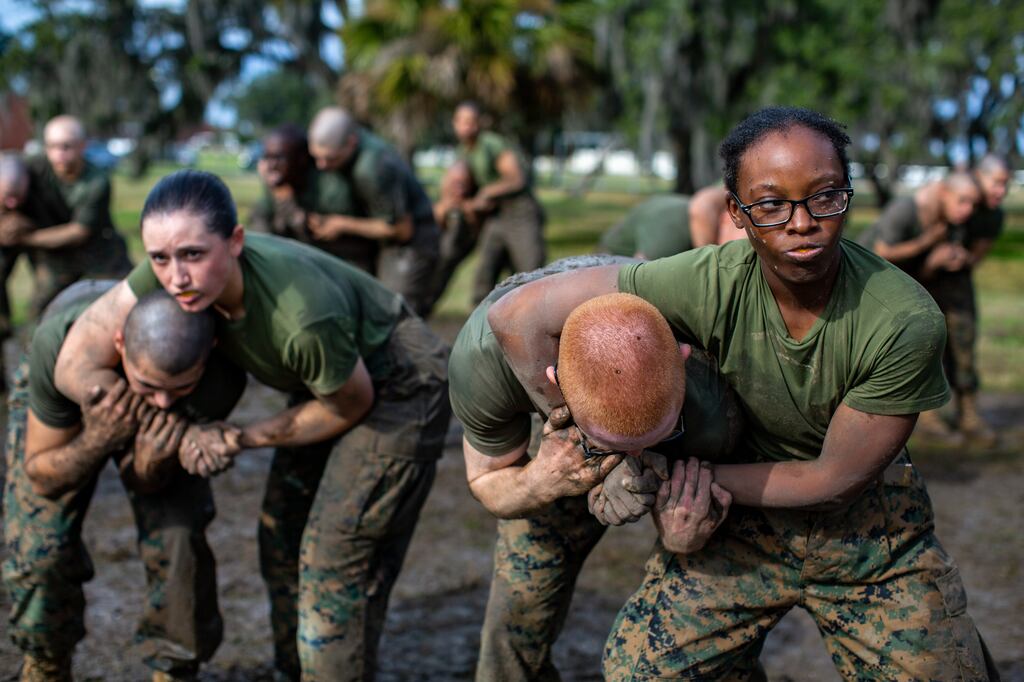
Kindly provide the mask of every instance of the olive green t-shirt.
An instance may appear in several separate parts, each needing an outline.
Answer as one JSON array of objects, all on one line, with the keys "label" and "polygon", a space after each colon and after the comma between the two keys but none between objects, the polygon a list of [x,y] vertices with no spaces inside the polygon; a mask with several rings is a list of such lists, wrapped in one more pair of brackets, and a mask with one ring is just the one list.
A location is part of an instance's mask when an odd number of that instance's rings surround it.
[{"label": "olive green t-shirt", "polygon": [[314,167],[310,167],[301,188],[292,200],[286,202],[276,201],[268,187],[264,187],[263,195],[252,208],[248,227],[257,231],[266,232],[308,243],[349,262],[374,275],[378,246],[377,241],[356,235],[344,235],[329,241],[314,239],[305,220],[307,212],[323,215],[356,215],[356,206],[348,183],[339,173],[321,172]]},{"label": "olive green t-shirt", "polygon": [[[366,273],[313,247],[275,236],[247,233],[240,263],[242,271],[244,316],[237,320],[218,319],[217,333],[220,350],[262,383],[285,392],[311,391],[321,396],[335,392],[348,380],[361,357],[374,381],[385,380],[391,368],[385,347],[402,309],[402,299]],[[148,260],[137,266],[127,280],[136,297],[160,287]]]},{"label": "olive green t-shirt", "polygon": [[[487,320],[488,312],[493,303],[521,284],[550,274],[550,266],[524,275],[517,275],[513,285],[499,285],[472,313],[455,341],[449,362],[449,391],[453,412],[463,424],[465,438],[480,452],[489,456],[505,455],[530,439],[531,413],[546,414],[544,410],[533,404],[525,390],[510,368]],[[727,456],[736,441],[740,423],[732,392],[718,374],[715,364],[706,354],[695,352],[686,363],[687,379],[683,415],[684,435],[675,443],[676,456],[691,455],[713,460]]]},{"label": "olive green t-shirt", "polygon": [[[874,224],[859,237],[857,242],[871,251],[876,242],[880,241],[888,245],[894,245],[910,241],[920,236],[923,232],[915,201],[911,195],[894,199],[888,203]],[[896,264],[901,269],[917,278],[927,256],[927,252]]]},{"label": "olive green t-shirt", "polygon": [[30,176],[28,213],[39,229],[69,222],[79,223],[88,229],[89,235],[84,244],[58,249],[39,250],[51,267],[60,272],[82,272],[86,274],[110,276],[123,274],[129,266],[126,244],[115,228],[110,214],[111,186],[109,178],[105,172],[86,162],[80,175],[73,183],[65,183],[58,179],[45,157],[33,157],[26,162]]},{"label": "olive green t-shirt", "polygon": [[974,211],[967,221],[962,225],[950,226],[950,240],[961,244],[969,249],[976,242],[980,240],[996,240],[1002,233],[1005,220],[1005,213],[1001,207],[991,208],[981,203]]},{"label": "olive green t-shirt", "polygon": [[[505,152],[510,151],[515,155],[524,178],[529,182],[530,175],[521,156],[518,151],[506,138],[493,132],[487,131],[481,131],[478,136],[472,148],[462,144],[458,147],[457,156],[469,165],[475,185],[479,188],[502,179],[497,167],[498,158]],[[523,190],[508,196],[514,196],[531,191],[528,184]]]},{"label": "olive green t-shirt", "polygon": [[[93,288],[88,295],[68,300],[66,306],[57,301],[48,308],[46,317],[35,330],[30,348],[29,363],[29,407],[41,422],[54,428],[68,428],[81,422],[81,411],[79,405],[58,390],[55,381],[55,367],[59,353],[68,332],[75,321],[106,289]],[[203,376],[193,392],[179,400],[172,406],[172,410],[190,420],[199,422],[223,419],[229,415],[246,387],[246,373],[227,360],[215,350],[208,359]]]},{"label": "olive green t-shirt", "polygon": [[689,198],[677,195],[666,195],[652,198],[639,204],[628,212],[623,221],[603,235],[600,245],[609,253],[625,256],[638,256],[652,260],[677,254],[694,248],[689,223]]},{"label": "olive green t-shirt", "polygon": [[412,216],[414,231],[410,244],[438,243],[439,231],[434,219],[432,205],[426,193],[410,167],[384,140],[364,130],[359,130],[359,145],[355,159],[339,173],[350,185],[358,215],[383,220],[392,225],[406,216]]},{"label": "olive green t-shirt", "polygon": [[841,240],[841,268],[825,311],[800,342],[791,338],[751,245],[745,240],[730,242],[717,248],[700,249],[657,261],[622,267],[618,278],[619,290],[644,297],[658,308],[680,336],[709,351],[718,361],[720,372],[735,391],[748,419],[743,455],[773,461],[814,459],[819,456],[831,418],[841,403],[862,412],[885,415],[909,414],[940,407],[950,396],[942,365],[945,336],[945,319],[925,290],[899,269],[851,241]]}]

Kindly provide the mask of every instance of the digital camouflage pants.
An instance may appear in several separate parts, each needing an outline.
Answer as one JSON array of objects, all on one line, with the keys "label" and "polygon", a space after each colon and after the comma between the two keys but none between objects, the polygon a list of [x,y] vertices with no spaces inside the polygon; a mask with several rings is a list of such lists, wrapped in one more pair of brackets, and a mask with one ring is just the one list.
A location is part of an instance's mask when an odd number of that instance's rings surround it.
[{"label": "digital camouflage pants", "polygon": [[501,200],[495,213],[486,219],[482,226],[478,245],[479,260],[474,279],[473,292],[473,303],[479,303],[491,292],[506,267],[514,272],[527,272],[541,267],[546,259],[546,248],[543,234],[545,219],[543,208],[532,194],[525,193],[520,195]]},{"label": "digital camouflage pants", "polygon": [[948,381],[957,393],[975,393],[979,386],[975,349],[976,343],[977,313],[974,289],[970,270],[956,273],[946,273],[929,284],[929,291],[938,304],[945,317],[947,328],[947,340],[944,357],[944,364]]},{"label": "digital camouflage pants", "polygon": [[[442,453],[450,415],[447,391],[447,349],[418,318],[408,317],[397,325],[389,345],[394,368],[387,383],[377,387],[377,400],[372,410],[360,423],[336,440],[300,448],[279,448],[275,454],[265,493],[259,529],[261,571],[270,595],[276,669],[287,678],[326,682],[373,679],[376,668],[376,655],[390,592],[400,570],[420,513],[435,477],[436,461]],[[309,396],[293,396],[293,401],[307,400]]]},{"label": "digital camouflage pants", "polygon": [[[24,360],[14,374],[9,402],[4,499],[4,531],[6,554],[1,573],[12,604],[9,622],[11,639],[22,651],[51,660],[68,654],[85,635],[83,584],[94,576],[93,565],[81,537],[82,526],[99,474],[81,487],[52,500],[34,492],[24,469],[24,439],[28,399],[27,364]],[[143,616],[135,637],[147,666],[180,675],[194,672],[201,661],[209,660],[221,641],[223,627],[218,608],[214,559],[205,538],[205,529],[215,516],[214,504],[208,481],[182,473],[161,492],[145,495],[127,491],[138,530],[138,549],[144,564],[147,590]]]},{"label": "digital camouflage pants", "polygon": [[901,468],[902,476],[889,476],[866,489],[850,508],[832,513],[764,510],[736,507],[704,549],[691,555],[674,555],[657,546],[648,561],[644,583],[620,611],[604,652],[604,673],[607,680],[759,680],[765,677],[757,660],[768,632],[795,605],[813,616],[835,666],[844,678],[901,681],[998,679],[976,627],[966,611],[966,597],[958,569],[936,539],[931,504],[921,478],[912,467]]}]

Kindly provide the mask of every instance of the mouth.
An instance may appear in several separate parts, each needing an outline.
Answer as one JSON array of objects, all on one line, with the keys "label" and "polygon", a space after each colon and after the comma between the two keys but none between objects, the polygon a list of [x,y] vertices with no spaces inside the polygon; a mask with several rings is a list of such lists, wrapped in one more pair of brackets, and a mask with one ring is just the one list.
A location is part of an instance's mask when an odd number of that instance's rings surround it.
[{"label": "mouth", "polygon": [[193,290],[188,290],[174,294],[174,298],[181,303],[186,304],[194,302],[201,296],[200,292]]},{"label": "mouth", "polygon": [[822,245],[812,243],[802,245],[784,252],[785,257],[797,262],[805,262],[814,260],[825,250]]}]

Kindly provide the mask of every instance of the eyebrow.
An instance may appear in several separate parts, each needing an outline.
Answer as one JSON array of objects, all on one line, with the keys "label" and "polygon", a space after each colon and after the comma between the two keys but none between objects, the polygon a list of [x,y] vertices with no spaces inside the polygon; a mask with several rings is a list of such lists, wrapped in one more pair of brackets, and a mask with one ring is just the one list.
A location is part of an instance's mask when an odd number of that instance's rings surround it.
[{"label": "eyebrow", "polygon": [[[845,177],[831,172],[827,172],[816,178],[815,183],[819,183],[829,181],[842,181]],[[760,183],[750,188],[753,193],[760,190],[780,190],[779,186],[771,182],[763,182],[765,183]]]},{"label": "eyebrow", "polygon": [[136,377],[136,381],[142,386],[159,391],[174,391],[179,390],[193,386],[199,383],[200,379],[195,380],[178,386],[172,386],[172,387],[156,385],[143,380]]},{"label": "eyebrow", "polygon": [[[175,253],[181,253],[185,251],[206,251],[208,247],[201,245],[191,245],[187,244],[178,247],[172,251]],[[146,253],[151,256],[156,255],[162,255],[166,253],[163,249],[156,250],[150,250]]]}]

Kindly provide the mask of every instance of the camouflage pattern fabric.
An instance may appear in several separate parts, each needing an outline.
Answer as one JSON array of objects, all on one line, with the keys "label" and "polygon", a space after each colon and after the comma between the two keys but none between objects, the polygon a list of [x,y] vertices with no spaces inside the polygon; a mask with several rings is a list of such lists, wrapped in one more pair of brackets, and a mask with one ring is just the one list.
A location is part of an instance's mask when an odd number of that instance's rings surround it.
[{"label": "camouflage pattern fabric", "polygon": [[498,521],[498,538],[494,556],[494,568],[487,610],[481,636],[481,649],[476,672],[477,682],[517,682],[531,680],[556,681],[561,679],[551,659],[552,648],[564,624],[578,575],[586,558],[603,535],[605,528],[589,513],[585,495],[559,499],[541,513],[530,518]]},{"label": "camouflage pattern fabric", "polygon": [[[85,635],[83,584],[93,577],[93,564],[81,538],[81,529],[99,474],[79,488],[52,500],[35,493],[24,469],[24,441],[28,402],[27,360],[23,360],[14,374],[9,402],[4,501],[4,533],[8,550],[3,565],[3,579],[12,603],[9,621],[11,639],[24,652],[51,661],[67,655]],[[192,674],[201,662],[209,659],[221,641],[223,627],[217,605],[215,564],[203,532],[216,513],[208,481],[183,474],[158,493],[143,495],[128,491],[138,530],[138,548],[146,570],[147,599],[136,639],[146,664],[155,669],[182,675]]]},{"label": "camouflage pattern fabric", "polygon": [[756,660],[768,632],[794,605],[806,609],[815,619],[835,666],[845,679],[924,680],[978,680],[999,679],[975,626],[966,610],[966,598],[959,571],[935,537],[931,503],[917,470],[897,464],[902,476],[888,476],[867,488],[849,509],[830,513],[736,508],[704,549],[692,555],[674,555],[658,545],[648,561],[644,583],[620,611],[604,651],[604,673],[607,680],[702,679],[764,679]]},{"label": "camouflage pattern fabric", "polygon": [[542,207],[530,192],[501,200],[494,214],[486,218],[482,226],[479,244],[479,261],[473,285],[473,300],[475,304],[483,300],[492,290],[507,266],[514,272],[527,272],[541,267],[547,258],[543,232],[545,219]]},{"label": "camouflage pattern fabric", "polygon": [[977,314],[974,289],[971,272],[967,270],[954,273],[944,273],[928,284],[928,289],[944,314],[947,327],[947,340],[944,357],[944,364],[947,378],[952,388],[959,393],[975,393],[979,386],[975,352],[977,321]]},{"label": "camouflage pattern fabric", "polygon": [[[450,413],[447,392],[447,349],[419,318],[407,316],[397,324],[388,346],[393,369],[387,381],[375,387],[377,399],[374,408],[359,424],[335,440],[306,447],[277,449],[267,485],[259,529],[261,571],[268,588],[275,645],[275,665],[280,676],[294,680],[323,680],[333,682],[374,678],[377,647],[390,594],[435,475],[437,458],[442,454]],[[292,404],[310,399],[308,395],[295,395]]]}]

